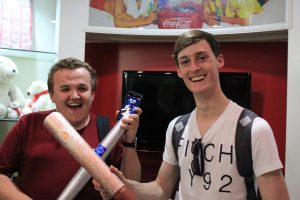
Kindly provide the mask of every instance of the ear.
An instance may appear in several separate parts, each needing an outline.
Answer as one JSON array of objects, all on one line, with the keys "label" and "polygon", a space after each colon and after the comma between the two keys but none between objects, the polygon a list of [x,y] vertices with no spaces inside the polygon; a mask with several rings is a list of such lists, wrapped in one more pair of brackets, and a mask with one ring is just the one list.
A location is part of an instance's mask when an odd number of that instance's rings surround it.
[{"label": "ear", "polygon": [[92,102],[94,100],[95,94],[95,90],[93,90],[91,91],[92,95]]},{"label": "ear", "polygon": [[221,54],[217,57],[217,61],[219,64],[219,68],[222,68],[224,65],[224,58],[222,54]]},{"label": "ear", "polygon": [[181,69],[180,71],[179,67],[175,68],[177,69],[177,74],[179,78],[182,78]]},{"label": "ear", "polygon": [[49,92],[49,96],[50,96],[52,103],[53,101],[53,90],[52,92],[48,91]]}]

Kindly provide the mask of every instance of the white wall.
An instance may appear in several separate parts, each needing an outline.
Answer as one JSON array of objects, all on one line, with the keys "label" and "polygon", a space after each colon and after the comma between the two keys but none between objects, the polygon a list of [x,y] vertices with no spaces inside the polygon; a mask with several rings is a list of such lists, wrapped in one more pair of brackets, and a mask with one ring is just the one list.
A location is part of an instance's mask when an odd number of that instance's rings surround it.
[{"label": "white wall", "polygon": [[85,24],[87,20],[85,14],[87,8],[85,4],[85,1],[81,0],[58,0],[57,5],[58,3],[57,11],[58,27],[56,35],[57,40],[56,44],[58,44],[57,49],[58,55],[58,59],[69,57],[74,57],[79,59],[84,60],[85,44],[85,34],[84,30]]},{"label": "white wall", "polygon": [[300,114],[300,53],[299,49],[300,45],[300,14],[299,10],[300,6],[300,0],[294,0],[291,7],[292,9],[292,27],[289,31],[288,40],[288,72],[287,105],[287,122],[286,145],[286,179],[288,186],[290,194],[291,200],[296,200],[300,199],[300,133],[300,125],[299,127]]}]

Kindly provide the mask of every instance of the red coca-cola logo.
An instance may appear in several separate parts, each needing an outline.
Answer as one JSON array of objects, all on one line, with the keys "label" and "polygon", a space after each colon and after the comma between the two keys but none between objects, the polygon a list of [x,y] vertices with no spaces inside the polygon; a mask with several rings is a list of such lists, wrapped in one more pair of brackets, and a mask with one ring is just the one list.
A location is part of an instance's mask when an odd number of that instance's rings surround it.
[{"label": "red coca-cola logo", "polygon": [[186,29],[190,28],[193,21],[191,19],[185,18],[168,18],[164,20],[162,24],[164,28],[168,28],[181,29]]}]

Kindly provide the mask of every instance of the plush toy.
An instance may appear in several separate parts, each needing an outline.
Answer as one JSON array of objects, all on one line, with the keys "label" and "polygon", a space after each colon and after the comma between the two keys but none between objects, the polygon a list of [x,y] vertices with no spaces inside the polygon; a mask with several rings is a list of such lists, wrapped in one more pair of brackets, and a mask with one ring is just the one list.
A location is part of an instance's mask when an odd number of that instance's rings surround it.
[{"label": "plush toy", "polygon": [[9,58],[4,56],[0,56],[0,119],[1,119],[5,118],[7,111],[7,109],[10,103],[16,101],[23,105],[24,105],[24,96],[22,92],[12,81],[16,76],[19,72],[17,67],[15,63]]},{"label": "plush toy", "polygon": [[7,118],[12,119],[17,119],[23,115],[22,110],[22,108],[25,106],[16,101],[13,102],[10,102],[10,103],[7,109]]},{"label": "plush toy", "polygon": [[24,115],[32,112],[32,105],[31,107],[32,98],[30,97],[26,98],[25,99],[25,103],[23,108],[22,109],[22,114]]},{"label": "plush toy", "polygon": [[47,84],[45,82],[41,81],[33,81],[31,85],[29,87],[27,91],[28,98],[29,96],[31,100],[29,103],[27,99],[27,103],[26,106],[23,110],[23,113],[26,114],[30,112],[34,112],[48,110],[55,109],[55,105],[51,100],[48,90]]}]

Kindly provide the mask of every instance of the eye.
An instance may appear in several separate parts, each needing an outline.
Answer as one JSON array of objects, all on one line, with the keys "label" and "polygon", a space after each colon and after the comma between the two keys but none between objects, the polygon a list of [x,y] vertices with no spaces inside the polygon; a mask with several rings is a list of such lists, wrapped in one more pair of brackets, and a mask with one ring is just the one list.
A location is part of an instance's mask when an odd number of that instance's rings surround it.
[{"label": "eye", "polygon": [[183,67],[188,65],[190,63],[190,59],[186,58],[182,59],[180,59],[179,62],[179,66],[183,66]]},{"label": "eye", "polygon": [[196,58],[197,62],[204,62],[206,60],[207,56],[208,55],[202,54],[197,54]]},{"label": "eye", "polygon": [[69,88],[67,87],[63,87],[59,90],[62,92],[68,92],[69,90]]},{"label": "eye", "polygon": [[79,88],[79,91],[83,92],[88,90],[85,88]]},{"label": "eye", "polygon": [[84,92],[88,90],[88,87],[84,86],[86,85],[82,85],[80,86],[79,86],[78,90],[82,92]]}]

